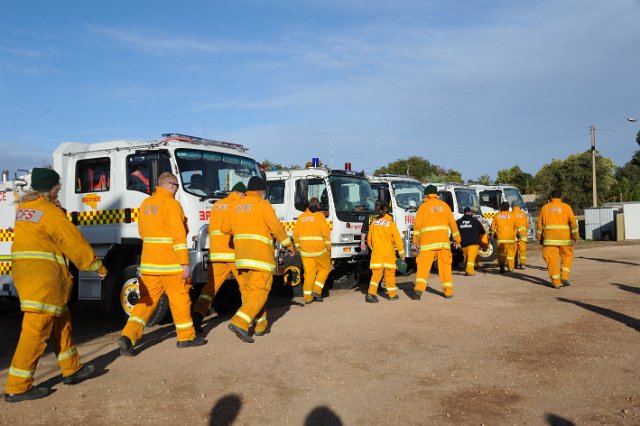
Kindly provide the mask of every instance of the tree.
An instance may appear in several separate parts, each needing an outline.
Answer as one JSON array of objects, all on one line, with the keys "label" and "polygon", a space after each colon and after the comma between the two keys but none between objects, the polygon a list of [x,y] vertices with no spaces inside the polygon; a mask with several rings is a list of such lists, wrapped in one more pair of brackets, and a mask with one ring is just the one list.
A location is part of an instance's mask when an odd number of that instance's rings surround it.
[{"label": "tree", "polygon": [[[618,201],[640,201],[640,150],[637,150],[631,160],[623,166],[616,169],[615,176],[616,180],[615,193]],[[639,146],[640,144],[640,133],[639,131],[637,139]]]},{"label": "tree", "polygon": [[494,184],[490,176],[485,174],[475,179],[468,180],[469,185],[470,184],[490,185]]},{"label": "tree", "polygon": [[395,174],[411,176],[423,182],[437,183],[450,182],[463,183],[461,173],[452,169],[445,169],[440,166],[431,164],[428,160],[417,156],[413,156],[406,159],[397,160],[389,164],[374,171],[375,176],[382,174]]},{"label": "tree", "polygon": [[[553,189],[560,189],[563,193],[563,200],[579,211],[592,205],[592,167],[591,150],[586,152],[571,155],[566,160],[555,160],[543,166],[534,177],[533,188],[538,195],[538,202],[545,202]],[[596,166],[598,197],[598,203],[609,201],[614,194],[616,180],[613,175],[615,165],[613,161],[605,157],[597,156],[596,161]]]},{"label": "tree", "polygon": [[516,165],[509,169],[505,169],[497,171],[497,176],[496,183],[506,184],[510,184],[517,187],[522,194],[532,193],[533,176],[530,174],[522,171],[518,165]]},{"label": "tree", "polygon": [[267,159],[265,159],[261,164],[267,171],[272,170],[294,169],[298,169],[302,168],[298,165],[294,165],[284,166],[282,164],[273,162]]}]

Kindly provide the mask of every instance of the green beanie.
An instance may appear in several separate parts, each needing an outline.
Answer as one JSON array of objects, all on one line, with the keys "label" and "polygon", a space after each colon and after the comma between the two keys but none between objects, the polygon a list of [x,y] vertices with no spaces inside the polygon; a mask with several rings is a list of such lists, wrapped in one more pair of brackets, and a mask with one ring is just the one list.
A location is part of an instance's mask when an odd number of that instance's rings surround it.
[{"label": "green beanie", "polygon": [[232,188],[232,192],[246,192],[246,187],[243,182],[237,182]]},{"label": "green beanie", "polygon": [[425,187],[424,194],[427,195],[433,194],[437,194],[437,187],[433,185],[429,185]]},{"label": "green beanie", "polygon": [[49,168],[33,168],[32,173],[31,179],[32,183],[31,185],[33,190],[41,192],[47,192],[49,191],[60,182],[60,178],[59,174],[55,171]]}]

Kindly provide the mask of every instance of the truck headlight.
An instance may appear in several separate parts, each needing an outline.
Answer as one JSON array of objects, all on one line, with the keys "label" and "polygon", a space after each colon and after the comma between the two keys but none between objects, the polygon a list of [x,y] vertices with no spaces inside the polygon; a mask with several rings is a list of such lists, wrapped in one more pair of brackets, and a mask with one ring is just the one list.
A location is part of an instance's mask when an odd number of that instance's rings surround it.
[{"label": "truck headlight", "polygon": [[354,242],[354,235],[352,234],[340,234],[340,242],[347,243]]}]

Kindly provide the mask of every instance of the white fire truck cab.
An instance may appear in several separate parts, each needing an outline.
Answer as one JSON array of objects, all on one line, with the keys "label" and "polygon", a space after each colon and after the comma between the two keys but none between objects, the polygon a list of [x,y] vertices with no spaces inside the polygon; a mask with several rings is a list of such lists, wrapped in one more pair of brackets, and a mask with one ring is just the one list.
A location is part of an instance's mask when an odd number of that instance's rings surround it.
[{"label": "white fire truck cab", "polygon": [[[311,167],[303,169],[266,171],[267,185],[267,198],[273,206],[278,217],[289,234],[292,235],[298,216],[306,210],[308,202],[311,198],[317,198],[330,226],[332,247],[331,251],[333,287],[337,289],[347,289],[355,287],[358,283],[361,269],[367,266],[368,258],[360,249],[362,225],[374,213],[375,199],[366,176],[362,173],[346,170],[337,170],[320,167]],[[298,254],[294,257],[288,258],[280,255],[276,274],[284,275],[289,285],[296,286],[302,282],[302,265]]]},{"label": "white fire truck cab", "polygon": [[419,180],[405,176],[389,174],[382,174],[375,176],[369,177],[370,184],[380,203],[387,203],[390,207],[390,212],[403,240],[406,257],[415,259],[418,253],[413,247],[412,240],[413,226],[417,210],[421,203],[424,197],[424,188]]},{"label": "white fire truck cab", "polygon": [[[69,218],[78,228],[108,268],[109,274],[103,281],[94,273],[81,271],[77,274],[78,282],[76,286],[78,299],[102,301],[107,309],[117,309],[128,315],[138,300],[138,273],[142,244],[138,231],[138,209],[143,200],[154,192],[158,176],[167,170],[178,177],[180,184],[176,197],[183,207],[189,230],[187,238],[194,291],[199,291],[207,281],[208,251],[208,220],[212,203],[228,194],[237,182],[247,183],[252,176],[261,176],[257,162],[246,153],[247,149],[241,145],[178,134],[164,134],[162,140],[148,141],[120,140],[90,144],[70,142],[61,144],[53,153],[53,167],[61,176],[62,188],[59,194],[59,199]],[[164,296],[150,323],[160,321],[169,307]],[[0,256],[10,255],[10,248],[3,245]],[[5,202],[0,209],[9,208]]]}]

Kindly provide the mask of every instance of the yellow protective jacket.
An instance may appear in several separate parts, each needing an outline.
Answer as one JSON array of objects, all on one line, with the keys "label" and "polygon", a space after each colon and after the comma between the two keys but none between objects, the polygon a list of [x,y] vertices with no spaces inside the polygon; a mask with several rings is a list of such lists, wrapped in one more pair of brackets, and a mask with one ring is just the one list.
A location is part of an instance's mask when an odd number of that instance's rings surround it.
[{"label": "yellow protective jacket", "polygon": [[106,269],[91,247],[78,230],[68,219],[64,211],[41,196],[35,200],[23,203],[16,212],[15,233],[12,249],[12,274],[19,297],[22,311],[29,312],[42,313],[58,317],[64,313],[72,291],[73,279],[68,268],[69,260],[80,270],[104,273]]},{"label": "yellow protective jacket", "polygon": [[527,214],[523,211],[522,211],[520,207],[514,206],[512,213],[515,217],[516,224],[518,233],[522,239],[526,241],[528,232],[528,221]]},{"label": "yellow protective jacket", "polygon": [[209,224],[210,246],[210,262],[235,262],[235,253],[233,241],[231,236],[222,233],[221,228],[224,216],[228,215],[230,209],[237,201],[242,200],[242,196],[235,192],[231,192],[228,196],[214,203],[211,209]]},{"label": "yellow protective jacket", "polygon": [[156,187],[154,194],[145,199],[140,206],[138,228],[143,244],[140,268],[141,274],[150,275],[171,275],[183,273],[182,265],[189,265],[188,250],[186,241],[187,229],[183,210],[180,204],[169,191],[161,187]]},{"label": "yellow protective jacket", "polygon": [[371,223],[367,237],[367,244],[372,248],[370,264],[370,269],[396,269],[396,250],[402,259],[405,255],[403,242],[398,230],[390,215],[386,214],[381,218],[377,218]]},{"label": "yellow protective jacket", "polygon": [[288,247],[292,242],[277,217],[273,208],[269,202],[263,199],[257,191],[248,191],[243,199],[235,203],[233,209],[223,219],[221,230],[224,234],[233,235],[233,241],[236,255],[235,264],[238,269],[246,269],[273,272],[275,268],[273,238],[277,239],[284,247]]},{"label": "yellow protective jacket", "polygon": [[420,250],[431,250],[450,249],[450,233],[456,243],[461,241],[458,228],[450,207],[443,201],[439,200],[435,194],[429,194],[424,199],[416,214],[414,225],[413,242],[420,244]]},{"label": "yellow protective jacket", "polygon": [[565,246],[572,245],[572,239],[578,240],[579,236],[577,223],[571,207],[557,198],[552,198],[550,202],[543,206],[540,212],[537,225],[537,231],[536,236],[545,246]]},{"label": "yellow protective jacket", "polygon": [[330,231],[324,214],[318,211],[314,213],[308,209],[298,217],[293,234],[293,239],[295,246],[300,252],[301,256],[306,257],[316,257],[324,254],[331,250],[331,242]]},{"label": "yellow protective jacket", "polygon": [[497,242],[499,244],[505,244],[516,243],[518,236],[518,228],[515,215],[511,212],[507,211],[499,211],[494,217],[490,229],[490,233],[495,233]]}]

